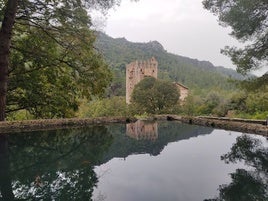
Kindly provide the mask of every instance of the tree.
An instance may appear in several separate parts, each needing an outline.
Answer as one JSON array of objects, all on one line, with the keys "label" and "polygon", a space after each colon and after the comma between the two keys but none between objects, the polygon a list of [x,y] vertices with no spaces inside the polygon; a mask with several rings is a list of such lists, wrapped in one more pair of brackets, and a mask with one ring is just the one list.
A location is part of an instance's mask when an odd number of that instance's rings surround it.
[{"label": "tree", "polygon": [[135,87],[132,94],[132,102],[135,103],[143,110],[150,113],[157,113],[162,111],[173,106],[178,102],[179,98],[179,92],[175,85],[171,82],[162,80],[158,80],[152,77],[147,77],[138,83]]},{"label": "tree", "polygon": [[219,17],[220,24],[224,26],[231,26],[232,30],[231,35],[243,42],[247,42],[250,44],[241,49],[234,47],[226,47],[222,52],[227,55],[230,56],[234,64],[237,65],[237,71],[243,74],[245,74],[251,70],[257,69],[262,65],[267,65],[268,57],[267,50],[268,52],[268,14],[267,12],[268,8],[268,4],[267,0],[204,0],[203,3],[204,7]]},{"label": "tree", "polygon": [[12,29],[15,19],[16,11],[17,13],[18,0],[11,0],[9,1],[1,1],[1,11],[4,7],[6,12],[2,13],[2,10],[0,14],[2,14],[0,17],[2,24],[1,22],[0,37],[0,121],[4,121],[5,119],[5,113],[6,99],[7,87],[8,73],[8,69],[9,57],[8,59],[10,49]]},{"label": "tree", "polygon": [[257,79],[251,78],[247,80],[244,80],[240,82],[238,82],[238,86],[247,90],[248,91],[252,91],[268,92],[268,72]]},{"label": "tree", "polygon": [[[77,105],[76,96],[70,94],[75,92],[79,95],[89,97],[94,94],[99,94],[103,93],[110,80],[110,73],[100,56],[93,48],[93,43],[95,39],[94,32],[90,30],[91,22],[86,9],[93,8],[106,10],[120,1],[114,0],[99,0],[95,1],[89,0],[73,1],[59,0],[61,1],[47,0],[26,1],[10,0],[1,0],[0,5],[1,10],[0,15],[1,24],[0,31],[0,121],[4,121],[6,107],[8,107],[8,111],[15,111],[23,108],[33,112],[36,116],[44,107],[53,106],[53,102],[63,106],[67,106],[71,105],[74,109]],[[38,96],[40,100],[29,99],[37,91],[44,96]],[[59,98],[63,94],[63,98],[67,104],[62,104],[64,101],[54,100],[53,97]],[[54,96],[57,91],[62,91],[61,95]],[[49,108],[48,113],[51,113],[57,105],[53,108]],[[6,106],[7,94],[9,103]],[[64,89],[63,84],[69,84]],[[55,116],[63,116],[58,114]]]}]

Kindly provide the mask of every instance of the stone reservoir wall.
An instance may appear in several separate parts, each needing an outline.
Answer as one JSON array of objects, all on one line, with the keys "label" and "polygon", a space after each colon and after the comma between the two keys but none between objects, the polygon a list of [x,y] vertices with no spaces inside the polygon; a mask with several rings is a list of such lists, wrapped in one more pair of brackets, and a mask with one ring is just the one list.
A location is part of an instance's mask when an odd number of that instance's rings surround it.
[{"label": "stone reservoir wall", "polygon": [[[134,122],[138,119],[134,118],[118,117],[103,117],[101,118],[90,118],[80,119],[76,118],[64,119],[52,119],[36,120],[16,121],[4,122],[0,122],[0,134],[14,133],[21,132],[25,132],[41,130],[51,130],[67,128],[78,127],[84,127],[92,125],[104,124],[113,123],[125,123]],[[150,120],[172,120],[179,121],[185,123],[211,127],[216,128],[235,131],[243,132],[247,133],[263,135],[268,137],[268,128],[267,124],[265,120],[255,120],[235,119],[208,117],[188,117],[173,115],[156,115],[147,119]]]}]

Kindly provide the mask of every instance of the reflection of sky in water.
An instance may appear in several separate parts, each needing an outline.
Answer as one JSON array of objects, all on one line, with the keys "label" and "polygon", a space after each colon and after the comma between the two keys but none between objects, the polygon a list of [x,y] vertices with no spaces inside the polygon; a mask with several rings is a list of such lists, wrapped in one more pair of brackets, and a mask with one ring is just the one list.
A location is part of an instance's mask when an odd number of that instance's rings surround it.
[{"label": "reflection of sky in water", "polygon": [[[118,201],[155,200],[153,201],[174,200],[188,201],[202,200],[215,197],[218,194],[217,189],[220,184],[226,184],[231,181],[229,173],[233,172],[239,167],[245,168],[243,164],[226,164],[220,160],[220,156],[230,151],[232,145],[241,133],[221,130],[214,130],[210,135],[202,135],[185,140],[169,143],[159,155],[155,156],[150,156],[149,154],[131,155],[124,159],[119,158],[115,158],[104,164],[95,168],[96,173],[99,177],[98,187],[94,192],[94,197],[97,201],[103,198],[108,201]],[[264,140],[266,140],[262,137],[258,137]]]},{"label": "reflection of sky in water", "polygon": [[[124,124],[112,124],[104,126],[96,126],[80,129],[72,129],[13,134],[8,136],[2,135],[0,139],[0,200],[8,201],[12,197],[25,200],[55,200],[59,201],[72,200],[91,200],[93,188],[97,185],[93,193],[94,200],[118,201],[147,200],[175,200],[188,201],[201,200],[218,197],[222,200],[242,200],[234,198],[249,196],[255,198],[250,200],[268,200],[267,180],[268,139],[254,135],[243,135],[238,132],[232,132],[174,122],[163,121],[159,123],[140,122],[129,127]],[[231,163],[227,165],[220,157],[224,155],[226,161]],[[219,186],[223,184],[228,184],[223,189]],[[241,163],[235,164],[234,162],[243,159]],[[229,197],[222,199],[226,192]],[[238,171],[237,168],[243,168],[247,170]],[[244,163],[250,166],[245,167]]]}]

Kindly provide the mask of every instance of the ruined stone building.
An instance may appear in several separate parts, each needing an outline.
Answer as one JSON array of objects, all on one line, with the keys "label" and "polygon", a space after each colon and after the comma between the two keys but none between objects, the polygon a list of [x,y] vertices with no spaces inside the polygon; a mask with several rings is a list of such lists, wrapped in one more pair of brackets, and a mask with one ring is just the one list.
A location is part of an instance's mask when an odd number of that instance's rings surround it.
[{"label": "ruined stone building", "polygon": [[183,102],[188,95],[189,91],[188,87],[185,86],[180,83],[176,82],[174,84],[176,85],[178,90],[180,94],[180,96],[179,100],[183,103]]},{"label": "ruined stone building", "polygon": [[140,82],[144,77],[149,76],[157,78],[158,63],[154,57],[152,57],[152,58],[146,61],[136,61],[132,62],[126,66],[126,103],[130,104],[131,95],[134,88],[136,84]]},{"label": "ruined stone building", "polygon": [[[157,79],[158,67],[158,63],[154,57],[152,57],[152,58],[146,61],[138,61],[138,60],[126,65],[126,103],[130,105],[131,95],[136,84],[137,84],[143,79],[147,76],[149,76],[153,77]],[[176,82],[177,83],[174,83],[177,87],[180,94],[180,101],[184,102],[184,100],[188,95],[189,89],[185,86],[181,84]]]}]

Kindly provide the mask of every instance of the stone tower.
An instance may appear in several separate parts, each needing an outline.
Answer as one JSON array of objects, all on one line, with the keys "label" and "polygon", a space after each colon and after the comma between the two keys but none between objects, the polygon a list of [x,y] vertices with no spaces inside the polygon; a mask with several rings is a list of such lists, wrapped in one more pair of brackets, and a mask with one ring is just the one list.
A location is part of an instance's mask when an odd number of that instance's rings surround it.
[{"label": "stone tower", "polygon": [[138,60],[126,65],[126,103],[129,104],[131,99],[131,95],[134,88],[137,83],[138,83],[147,76],[151,76],[152,77],[157,78],[158,64],[158,63],[154,57],[152,57],[152,58],[146,61],[138,61]]}]

